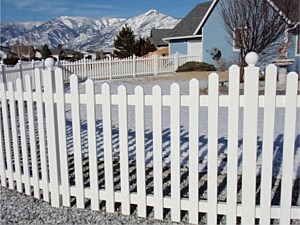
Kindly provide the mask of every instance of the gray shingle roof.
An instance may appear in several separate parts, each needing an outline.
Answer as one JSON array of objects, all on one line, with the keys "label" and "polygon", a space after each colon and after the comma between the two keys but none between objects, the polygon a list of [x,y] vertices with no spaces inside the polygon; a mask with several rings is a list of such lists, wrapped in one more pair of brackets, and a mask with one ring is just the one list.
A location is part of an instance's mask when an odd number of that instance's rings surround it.
[{"label": "gray shingle roof", "polygon": [[168,46],[168,43],[165,42],[161,39],[168,37],[169,33],[173,30],[171,29],[155,29],[155,28],[151,30],[151,34],[150,39],[153,44],[157,47]]},{"label": "gray shingle roof", "polygon": [[209,8],[213,2],[214,1],[209,1],[207,2],[201,3],[196,6],[193,10],[188,13],[188,15],[183,18],[174,28],[171,32],[170,32],[168,37],[173,37],[188,36],[193,35],[196,30],[204,17]]}]

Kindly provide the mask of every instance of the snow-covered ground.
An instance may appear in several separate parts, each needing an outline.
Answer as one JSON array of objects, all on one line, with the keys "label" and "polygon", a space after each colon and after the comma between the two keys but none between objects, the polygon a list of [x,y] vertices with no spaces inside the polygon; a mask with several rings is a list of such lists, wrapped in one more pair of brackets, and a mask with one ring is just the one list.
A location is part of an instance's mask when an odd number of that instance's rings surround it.
[{"label": "snow-covered ground", "polygon": [[[154,79],[153,77],[105,81],[99,81],[95,82],[95,87],[96,93],[101,93],[101,85],[106,82],[110,84],[112,93],[116,94],[119,85],[125,85],[129,94],[134,94],[134,88],[138,85],[143,87],[145,94],[151,94],[153,86],[157,85],[161,86],[163,94],[170,94],[170,85],[176,81],[180,86],[181,95],[188,94],[189,79],[178,79],[178,77],[169,75],[159,79]],[[277,108],[275,118],[274,143],[273,159],[273,177],[281,177],[283,150],[284,128],[284,108]],[[219,109],[219,146],[218,153],[219,173],[224,174],[227,172],[227,147],[228,119],[227,108],[223,107]],[[207,168],[207,132],[208,128],[207,121],[207,115],[208,111],[207,107],[200,107],[199,154],[199,171],[205,172]],[[182,107],[181,110],[181,164],[183,168],[188,167],[189,149],[189,136],[188,107]],[[168,107],[163,107],[162,137],[163,147],[163,161],[164,165],[170,165],[170,111]],[[151,107],[146,106],[145,111],[145,147],[146,165],[152,165],[153,148],[152,135],[152,111]],[[134,107],[129,105],[128,112],[128,130],[129,158],[133,163],[135,159],[135,120]],[[297,118],[295,143],[294,166],[294,173],[293,177],[300,177],[300,112],[299,107],[297,110]],[[259,108],[258,113],[257,164],[257,173],[261,172],[263,130],[263,108]],[[118,157],[119,149],[118,112],[117,106],[112,106],[112,117],[113,129],[112,133],[113,153]],[[97,106],[96,110],[97,118],[96,127],[98,156],[103,159],[102,112],[101,106]],[[242,171],[243,129],[243,108],[240,108],[238,154],[239,156],[237,161],[240,174]],[[86,108],[83,104],[81,107],[82,129],[82,152],[88,152],[88,144],[86,116]],[[67,120],[68,148],[71,152],[73,148],[72,131],[71,107],[67,104],[66,112]],[[200,80],[200,88],[207,88],[207,80]],[[80,82],[80,93],[85,93],[85,84]],[[66,87],[68,93],[69,87]]]}]

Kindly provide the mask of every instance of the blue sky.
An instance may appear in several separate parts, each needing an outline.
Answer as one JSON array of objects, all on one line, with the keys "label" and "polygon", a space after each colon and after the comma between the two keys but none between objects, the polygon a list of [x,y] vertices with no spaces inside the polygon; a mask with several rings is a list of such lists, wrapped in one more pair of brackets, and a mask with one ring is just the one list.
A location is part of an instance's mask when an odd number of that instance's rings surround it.
[{"label": "blue sky", "polygon": [[208,0],[85,0],[81,1],[77,0],[1,0],[1,22],[14,21],[46,21],[61,16],[80,16],[93,18],[110,17],[131,17],[147,11],[154,8],[162,12],[175,18],[183,18],[195,5]]}]

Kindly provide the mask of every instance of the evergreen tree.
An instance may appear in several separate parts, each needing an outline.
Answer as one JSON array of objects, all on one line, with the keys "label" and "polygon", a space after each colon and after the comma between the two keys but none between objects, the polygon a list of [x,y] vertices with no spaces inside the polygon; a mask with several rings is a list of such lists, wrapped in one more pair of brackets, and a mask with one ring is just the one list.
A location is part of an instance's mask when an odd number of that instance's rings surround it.
[{"label": "evergreen tree", "polygon": [[138,54],[136,55],[141,56],[142,56],[150,52],[152,52],[156,50],[156,49],[155,45],[151,42],[149,38],[140,38],[138,41]]},{"label": "evergreen tree", "polygon": [[135,41],[135,36],[132,29],[125,24],[125,25],[120,31],[117,35],[114,41],[114,45],[116,50],[114,50],[114,55],[119,58],[126,58],[133,55],[137,55],[138,53],[138,45],[136,39]]},{"label": "evergreen tree", "polygon": [[52,54],[47,44],[45,44],[42,48],[41,54],[44,59],[49,57],[53,55]]}]

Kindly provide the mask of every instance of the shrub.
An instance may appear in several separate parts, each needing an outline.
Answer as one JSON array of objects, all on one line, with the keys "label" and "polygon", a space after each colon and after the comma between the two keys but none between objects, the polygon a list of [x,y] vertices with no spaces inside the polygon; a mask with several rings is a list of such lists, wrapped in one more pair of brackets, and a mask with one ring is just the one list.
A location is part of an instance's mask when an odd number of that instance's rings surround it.
[{"label": "shrub", "polygon": [[181,66],[179,66],[176,72],[180,72],[195,71],[215,71],[217,70],[214,65],[203,62],[202,62],[191,61],[186,63]]},{"label": "shrub", "polygon": [[4,64],[11,66],[13,66],[17,64],[19,59],[17,58],[5,58],[7,59],[3,59]]}]

